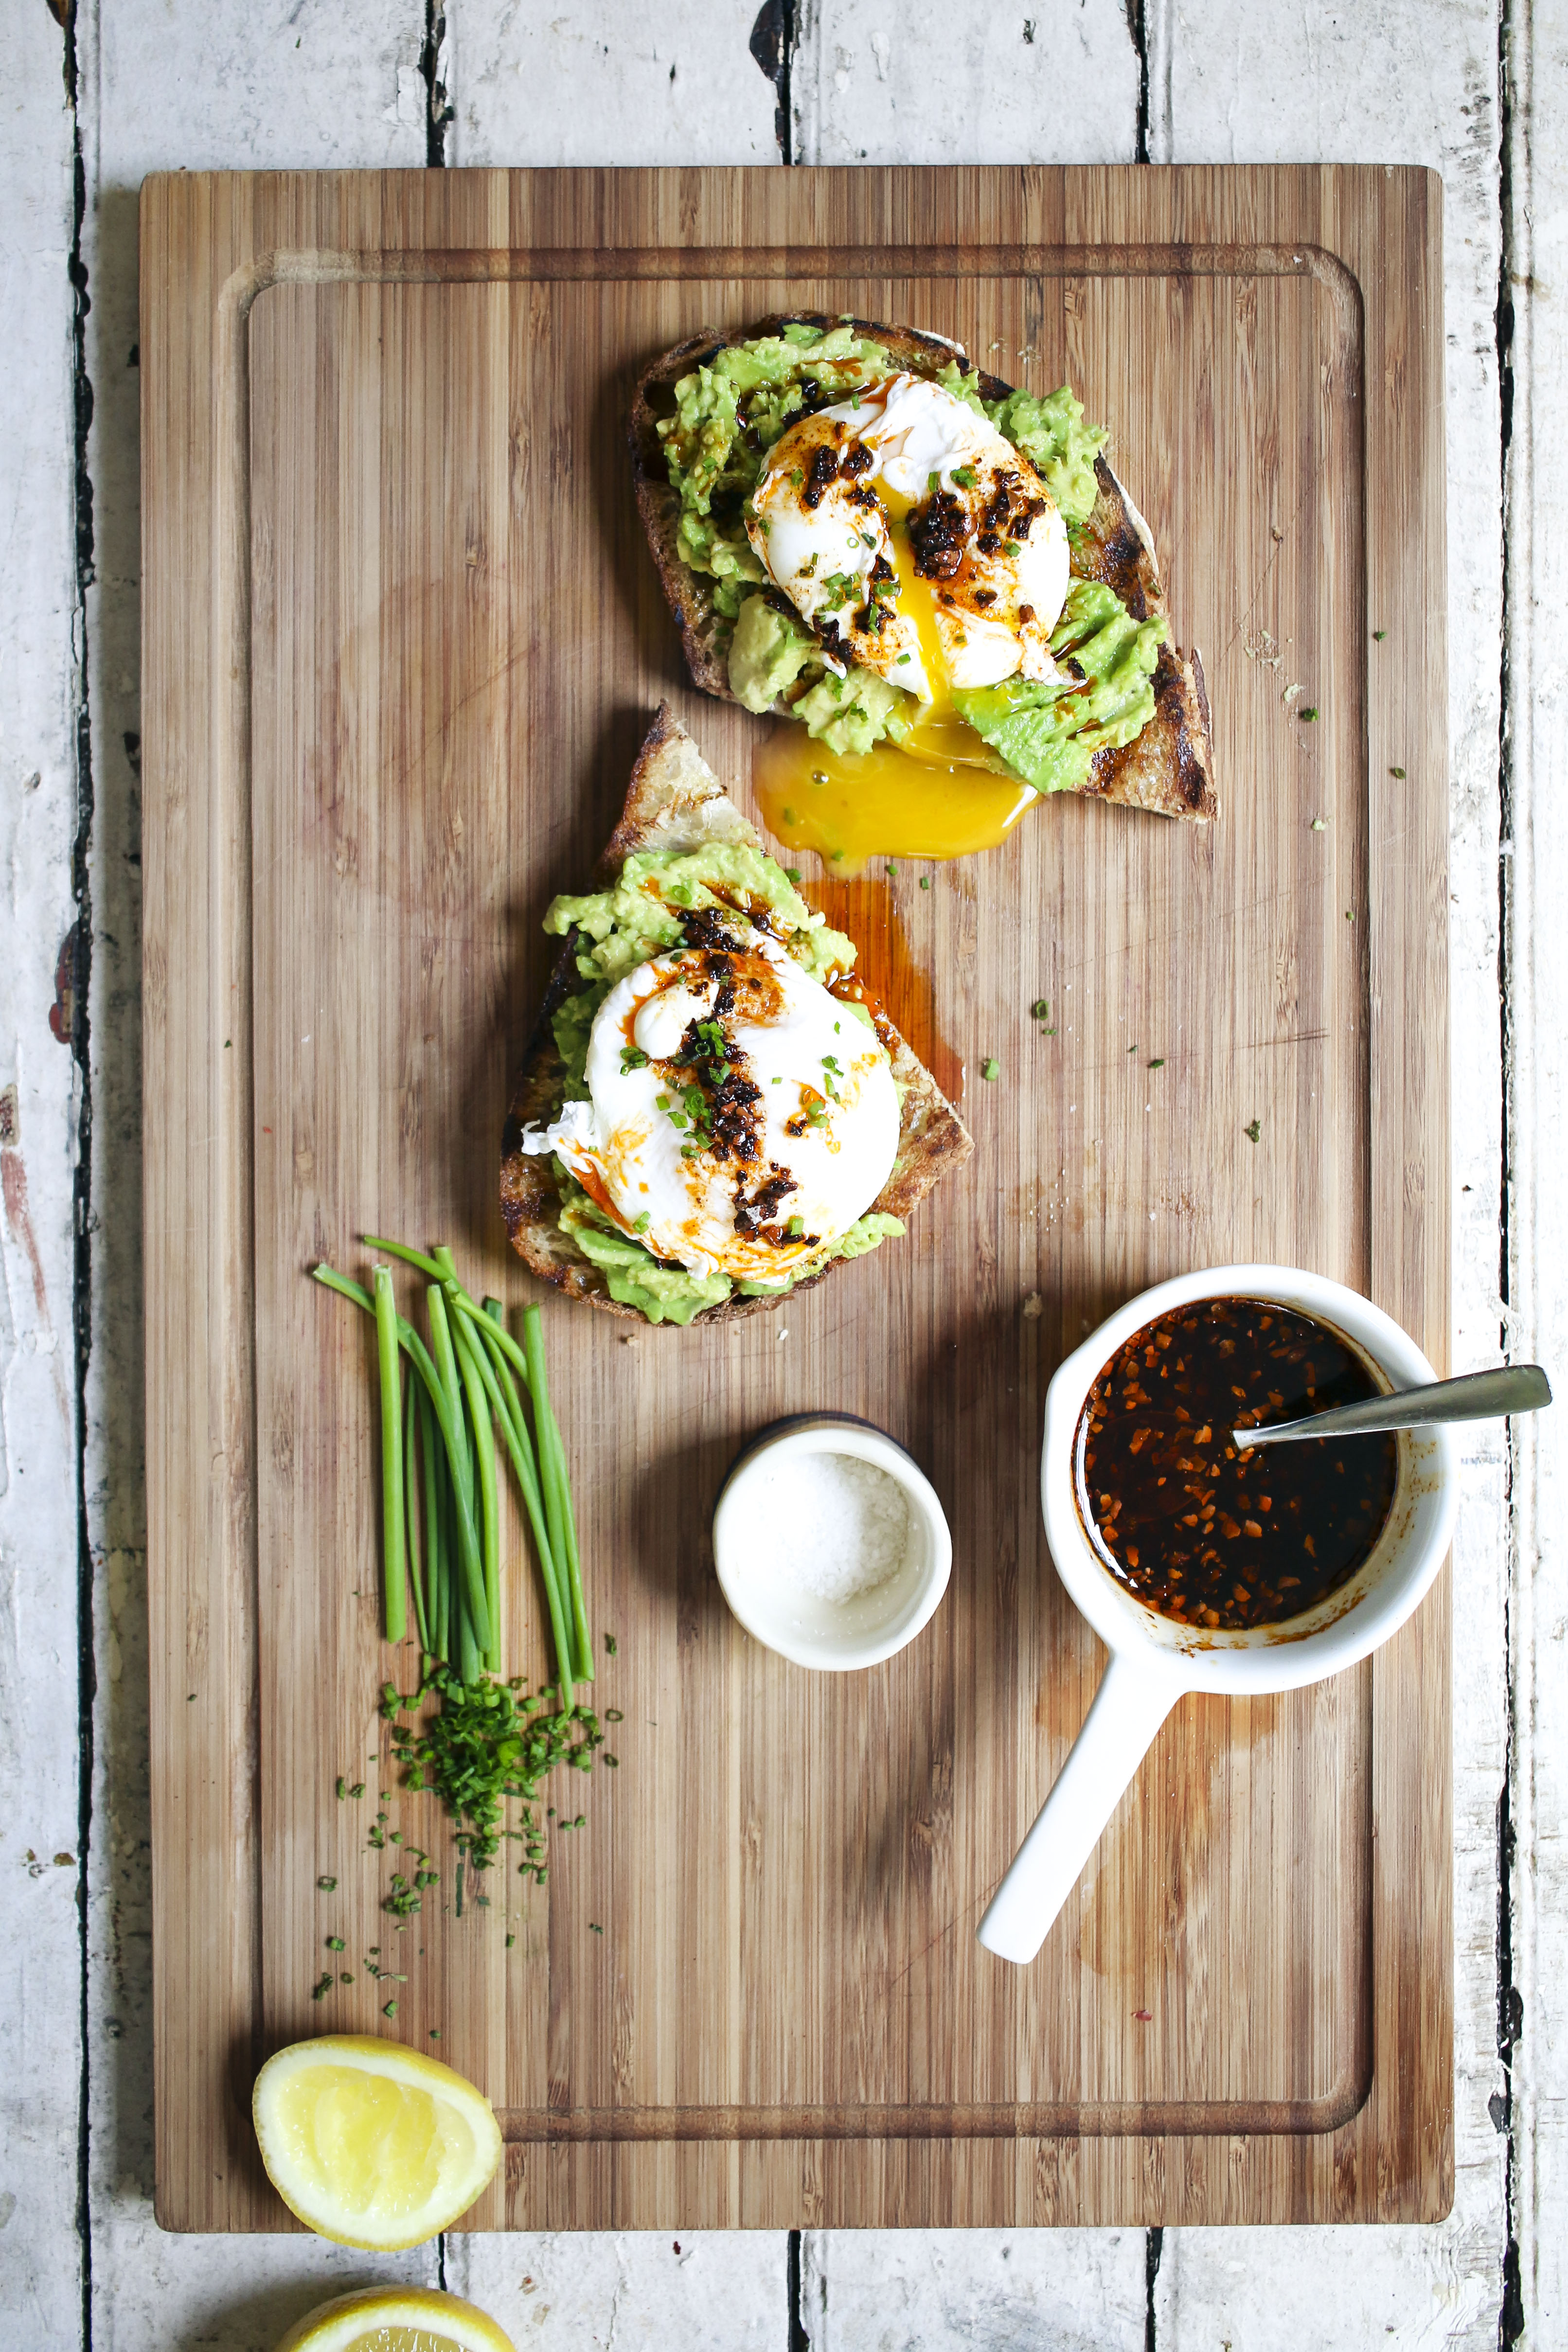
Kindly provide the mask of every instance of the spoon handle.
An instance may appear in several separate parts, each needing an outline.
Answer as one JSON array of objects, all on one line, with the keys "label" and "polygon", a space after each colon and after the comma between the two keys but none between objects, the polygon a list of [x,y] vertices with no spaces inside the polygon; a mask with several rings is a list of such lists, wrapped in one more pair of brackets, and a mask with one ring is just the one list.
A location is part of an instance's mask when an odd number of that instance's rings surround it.
[{"label": "spoon handle", "polygon": [[1357,1402],[1274,1427],[1232,1432],[1233,1444],[1249,1450],[1278,1443],[1358,1433],[1366,1433],[1489,1418],[1539,1410],[1552,1402],[1546,1372],[1536,1364],[1505,1366]]}]

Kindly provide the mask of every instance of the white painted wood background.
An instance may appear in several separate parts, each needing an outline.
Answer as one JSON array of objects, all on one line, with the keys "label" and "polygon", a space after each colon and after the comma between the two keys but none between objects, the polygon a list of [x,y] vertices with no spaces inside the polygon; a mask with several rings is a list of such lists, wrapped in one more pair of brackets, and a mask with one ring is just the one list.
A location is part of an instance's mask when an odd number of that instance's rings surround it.
[{"label": "white painted wood background", "polygon": [[945,2347],[1265,2352],[1568,2344],[1568,1508],[1558,1421],[1473,1439],[1456,1570],[1457,2201],[1434,2229],[779,2234],[462,2239],[383,2263],[307,2241],[169,2238],[152,2222],[139,1152],[139,813],[136,188],[153,168],[616,163],[1355,160],[1430,163],[1446,178],[1457,1370],[1514,1355],[1555,1360],[1568,1298],[1562,1032],[1568,906],[1568,449],[1562,388],[1568,380],[1568,0],[450,0],[444,21],[422,0],[0,0],[0,2347],[260,2352],[317,2296],[374,2275],[446,2276],[539,2352],[679,2344],[691,2352],[945,2352]]}]

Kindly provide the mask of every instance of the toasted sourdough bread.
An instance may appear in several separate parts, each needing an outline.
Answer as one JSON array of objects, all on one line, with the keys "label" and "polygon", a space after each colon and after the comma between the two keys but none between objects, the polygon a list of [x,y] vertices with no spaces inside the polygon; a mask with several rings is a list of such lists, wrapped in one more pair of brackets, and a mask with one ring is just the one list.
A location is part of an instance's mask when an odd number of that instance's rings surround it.
[{"label": "toasted sourdough bread", "polygon": [[[612,1299],[603,1273],[584,1255],[557,1223],[561,1202],[552,1160],[519,1149],[522,1128],[554,1118],[562,1098],[563,1071],[551,1021],[563,1000],[581,985],[570,937],[557,961],[516,1082],[503,1135],[500,1202],[511,1243],[531,1270],[567,1293],[612,1314],[644,1322],[638,1308]],[[662,703],[636,762],[619,824],[594,871],[594,887],[605,887],[634,852],[689,851],[712,842],[763,847],[759,835],[727,796],[668,704]],[[900,1147],[893,1171],[871,1208],[904,1219],[944,1172],[971,1156],[973,1139],[932,1077],[897,1031],[885,1020],[879,1025],[902,1093]],[[776,1307],[819,1282],[845,1260],[834,1260],[819,1273],[773,1297],[732,1297],[695,1315],[693,1324],[732,1318]]]},{"label": "toasted sourdough bread", "polygon": [[[722,349],[797,322],[826,330],[842,321],[826,314],[802,311],[769,317],[729,334],[704,328],[652,361],[637,380],[628,426],[637,502],[664,593],[678,623],[690,675],[700,689],[732,701],[726,654],[731,626],[713,605],[711,581],[691,571],[676,551],[681,503],[669,479],[657,422],[672,413],[675,382]],[[1183,654],[1169,640],[1160,650],[1153,679],[1155,714],[1131,745],[1102,749],[1093,760],[1084,794],[1190,820],[1210,821],[1217,816],[1210,716],[1202,664],[1196,650]],[[1074,573],[1109,585],[1138,622],[1167,611],[1148,528],[1102,456],[1096,459],[1097,502],[1073,550]],[[958,348],[936,336],[856,318],[848,324],[882,343],[897,360],[929,368],[933,358],[945,366]],[[1015,388],[983,369],[974,372],[983,400],[1001,401]],[[787,716],[788,704],[780,699],[773,709]]]}]

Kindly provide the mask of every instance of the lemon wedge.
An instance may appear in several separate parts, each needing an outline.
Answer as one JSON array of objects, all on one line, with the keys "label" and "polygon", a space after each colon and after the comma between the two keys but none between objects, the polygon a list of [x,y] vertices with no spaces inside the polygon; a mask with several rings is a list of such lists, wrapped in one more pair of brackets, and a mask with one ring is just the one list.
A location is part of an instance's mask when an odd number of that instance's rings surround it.
[{"label": "lemon wedge", "polygon": [[275,2352],[515,2352],[510,2341],[489,2315],[459,2297],[421,2287],[369,2288],[338,2296],[313,2308],[281,2340]]},{"label": "lemon wedge", "polygon": [[500,2134],[489,2101],[460,2074],[432,2058],[374,2036],[326,2036],[288,2047],[265,2062],[253,2088],[253,2116],[264,2168],[287,2206],[311,2230],[340,2243],[368,2250],[395,2251],[418,2244],[452,2224],[490,2180],[501,2156]]}]

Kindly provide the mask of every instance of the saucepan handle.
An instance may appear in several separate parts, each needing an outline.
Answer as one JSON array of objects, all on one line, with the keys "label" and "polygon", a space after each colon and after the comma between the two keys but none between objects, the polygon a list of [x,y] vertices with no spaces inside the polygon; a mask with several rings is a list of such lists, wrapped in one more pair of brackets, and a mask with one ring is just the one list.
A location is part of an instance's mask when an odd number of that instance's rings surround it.
[{"label": "saucepan handle", "polygon": [[1002,1958],[1021,1964],[1034,1958],[1163,1720],[1184,1691],[1168,1668],[1154,1671],[1123,1654],[1114,1653],[1075,1743],[1042,1808],[986,1910],[976,1934],[981,1944]]}]

